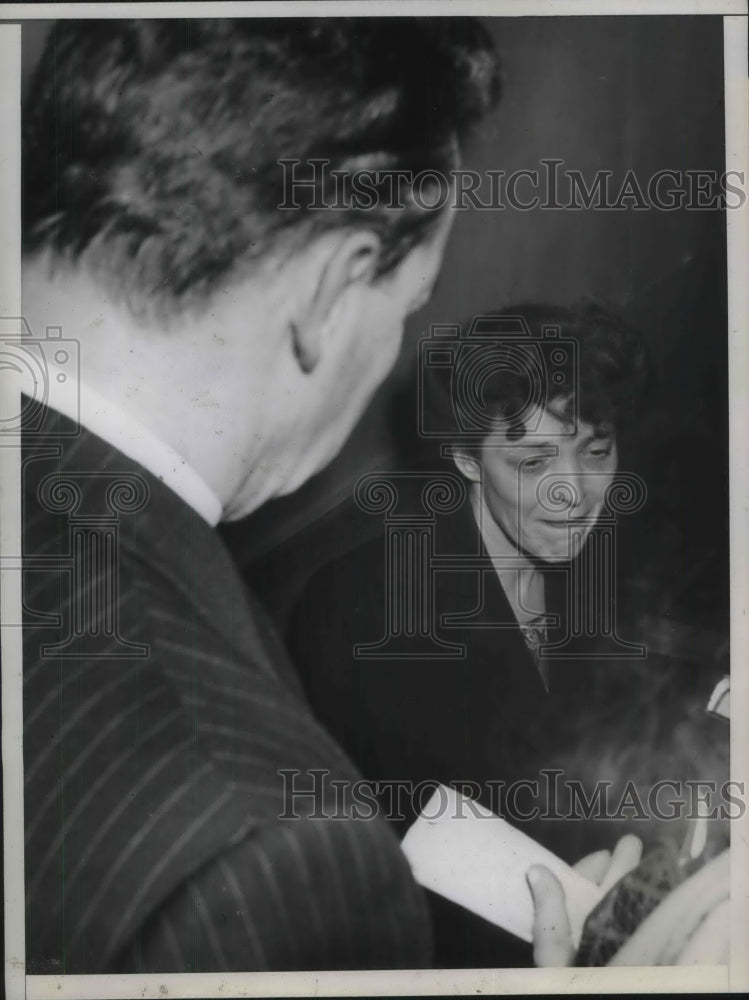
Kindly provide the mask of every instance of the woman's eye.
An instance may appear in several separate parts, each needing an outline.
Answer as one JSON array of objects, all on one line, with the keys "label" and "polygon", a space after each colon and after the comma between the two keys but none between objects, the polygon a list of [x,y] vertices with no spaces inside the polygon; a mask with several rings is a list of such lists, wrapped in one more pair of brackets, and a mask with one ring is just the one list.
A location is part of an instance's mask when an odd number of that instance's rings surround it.
[{"label": "woman's eye", "polygon": [[594,459],[604,459],[610,455],[612,450],[611,445],[607,445],[589,449],[587,455]]},{"label": "woman's eye", "polygon": [[534,458],[525,460],[522,464],[523,471],[529,472],[541,470],[547,465],[551,456],[541,456],[543,457]]}]

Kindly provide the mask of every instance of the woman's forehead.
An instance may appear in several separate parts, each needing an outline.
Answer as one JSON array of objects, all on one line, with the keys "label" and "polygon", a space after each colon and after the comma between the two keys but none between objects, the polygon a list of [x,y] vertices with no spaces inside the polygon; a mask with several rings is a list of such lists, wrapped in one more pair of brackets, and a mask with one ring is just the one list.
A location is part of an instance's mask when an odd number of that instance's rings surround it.
[{"label": "woman's forehead", "polygon": [[590,437],[604,437],[613,435],[613,426],[605,422],[591,423],[567,411],[568,400],[560,400],[558,406],[555,402],[548,406],[538,406],[530,407],[521,414],[499,418],[495,421],[494,428],[487,436],[485,444],[500,444],[507,443],[523,447],[535,447],[566,442],[575,442]]}]

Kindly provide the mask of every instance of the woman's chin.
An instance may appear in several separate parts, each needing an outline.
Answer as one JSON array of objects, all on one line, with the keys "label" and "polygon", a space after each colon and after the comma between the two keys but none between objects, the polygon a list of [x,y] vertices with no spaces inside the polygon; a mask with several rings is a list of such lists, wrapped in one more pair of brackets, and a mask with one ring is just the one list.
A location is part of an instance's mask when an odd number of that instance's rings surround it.
[{"label": "woman's chin", "polygon": [[540,562],[551,565],[554,565],[566,563],[572,560],[577,553],[573,554],[567,551],[560,553],[545,551],[535,555],[534,558]]},{"label": "woman's chin", "polygon": [[581,551],[587,537],[582,538],[576,533],[572,536],[566,536],[559,539],[543,537],[542,539],[534,540],[533,546],[526,546],[526,551],[535,559],[544,563],[555,564],[568,562],[577,557]]}]

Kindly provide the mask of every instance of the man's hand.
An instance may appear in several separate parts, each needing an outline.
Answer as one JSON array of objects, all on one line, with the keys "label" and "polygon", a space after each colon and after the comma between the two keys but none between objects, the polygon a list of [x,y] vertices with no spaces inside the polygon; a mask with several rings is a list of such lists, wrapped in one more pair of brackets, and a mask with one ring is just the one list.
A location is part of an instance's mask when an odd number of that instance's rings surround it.
[{"label": "man's hand", "polygon": [[[534,902],[534,927],[533,936],[535,965],[543,967],[563,967],[573,964],[576,952],[572,939],[563,889],[554,875],[545,867],[537,865],[530,868],[527,876]],[[574,867],[579,874],[600,886],[606,893],[616,882],[639,864],[642,856],[642,842],[635,835],[627,835],[618,842],[613,852],[602,850],[582,858]]]},{"label": "man's hand", "polygon": [[[728,960],[729,851],[727,850],[707,864],[669,894],[642,923],[612,959],[610,965],[634,965],[721,964]],[[573,964],[575,956],[562,888],[553,874],[542,866],[535,866],[527,872],[535,907],[534,936],[534,960],[538,966],[561,967]],[[604,851],[586,857],[575,866],[576,870],[608,891],[618,880],[639,864],[643,846],[637,837],[628,836],[619,841],[612,855]]]}]

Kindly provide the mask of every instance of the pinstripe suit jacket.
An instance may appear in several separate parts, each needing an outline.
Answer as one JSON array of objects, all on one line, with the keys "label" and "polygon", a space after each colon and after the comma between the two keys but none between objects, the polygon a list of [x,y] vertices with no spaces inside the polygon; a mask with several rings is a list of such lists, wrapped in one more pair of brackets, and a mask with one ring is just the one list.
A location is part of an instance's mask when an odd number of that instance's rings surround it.
[{"label": "pinstripe suit jacket", "polygon": [[30,973],[152,972],[421,966],[429,962],[430,936],[424,901],[384,820],[353,820],[337,799],[333,817],[313,818],[322,803],[309,796],[290,801],[289,788],[302,789],[310,768],[343,780],[357,780],[357,772],[311,714],[289,662],[264,615],[247,592],[217,534],[164,484],[100,439],[47,409],[24,444],[24,673],[27,968]]}]

